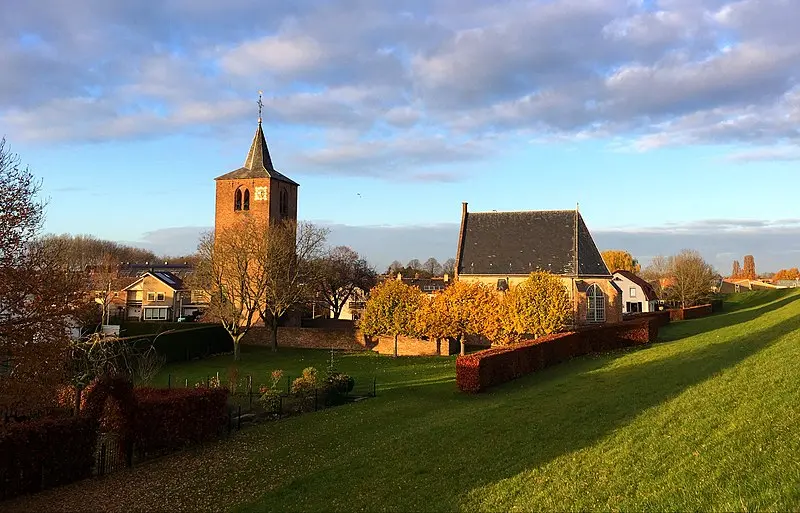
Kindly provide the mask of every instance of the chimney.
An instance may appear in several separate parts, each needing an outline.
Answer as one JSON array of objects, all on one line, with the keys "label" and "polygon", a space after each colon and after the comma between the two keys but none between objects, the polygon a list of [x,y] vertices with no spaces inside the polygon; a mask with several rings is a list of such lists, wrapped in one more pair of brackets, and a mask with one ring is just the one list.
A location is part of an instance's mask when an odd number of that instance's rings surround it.
[{"label": "chimney", "polygon": [[449,281],[449,274],[447,273],[445,273],[443,277],[443,281],[444,283],[448,283]]},{"label": "chimney", "polygon": [[420,276],[419,273],[415,273],[414,278],[416,280],[418,280]]},{"label": "chimney", "polygon": [[398,273],[396,278],[398,281],[402,281],[402,273]]},{"label": "chimney", "polygon": [[462,202],[462,216],[466,215],[466,214],[468,210],[468,203],[466,202]]}]

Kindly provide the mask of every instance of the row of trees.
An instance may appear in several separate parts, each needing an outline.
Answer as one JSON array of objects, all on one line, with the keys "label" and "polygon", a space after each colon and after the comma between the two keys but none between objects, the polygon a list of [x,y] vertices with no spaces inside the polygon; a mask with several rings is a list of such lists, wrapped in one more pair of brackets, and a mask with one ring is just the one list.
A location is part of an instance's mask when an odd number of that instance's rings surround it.
[{"label": "row of trees", "polygon": [[541,336],[562,330],[571,323],[572,307],[566,290],[559,278],[548,273],[538,272],[530,275],[525,281],[503,293],[488,285],[458,281],[441,292],[429,297],[416,288],[395,280],[386,280],[372,290],[359,323],[361,330],[368,336],[390,336],[394,338],[394,356],[398,351],[399,336],[426,337],[436,340],[452,338],[460,341],[462,355],[466,337],[472,335],[484,337],[494,344],[507,344],[518,340],[523,335]]},{"label": "row of trees", "polygon": [[449,258],[443,263],[439,263],[436,258],[430,257],[424,263],[417,259],[412,259],[404,266],[400,261],[396,260],[391,263],[387,269],[386,274],[394,275],[401,273],[406,276],[412,276],[418,274],[424,277],[429,277],[442,276],[446,274],[453,276],[455,269],[455,258]]},{"label": "row of trees", "polygon": [[261,320],[270,328],[272,350],[277,350],[279,321],[290,309],[320,299],[329,307],[337,319],[346,303],[356,290],[368,291],[376,282],[376,273],[355,251],[343,246],[328,249],[325,244],[328,231],[312,224],[287,221],[270,224],[252,217],[243,217],[235,225],[204,236],[199,244],[197,268],[188,282],[195,288],[208,291],[210,295],[210,305],[203,318],[221,323],[232,337],[235,359],[240,359],[240,342],[252,326]]}]

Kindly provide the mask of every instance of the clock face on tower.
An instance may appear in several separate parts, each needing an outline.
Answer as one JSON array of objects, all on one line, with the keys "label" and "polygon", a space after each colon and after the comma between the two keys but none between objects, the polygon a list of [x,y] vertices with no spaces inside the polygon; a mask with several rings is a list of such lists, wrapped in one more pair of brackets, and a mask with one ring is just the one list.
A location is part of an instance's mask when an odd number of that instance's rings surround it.
[{"label": "clock face on tower", "polygon": [[255,187],[255,200],[258,201],[266,201],[268,198],[268,187],[266,186],[259,186]]}]

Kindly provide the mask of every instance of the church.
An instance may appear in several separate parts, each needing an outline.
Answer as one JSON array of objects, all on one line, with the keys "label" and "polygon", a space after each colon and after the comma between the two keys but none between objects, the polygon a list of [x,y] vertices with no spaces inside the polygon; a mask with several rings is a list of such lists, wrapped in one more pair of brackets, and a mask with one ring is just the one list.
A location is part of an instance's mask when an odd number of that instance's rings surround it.
[{"label": "church", "polygon": [[243,166],[216,178],[215,231],[223,229],[236,223],[240,216],[251,215],[273,224],[285,220],[297,221],[298,186],[300,185],[275,169],[271,158],[262,126],[261,108],[263,103],[259,97],[259,113],[258,124],[248,153]]}]

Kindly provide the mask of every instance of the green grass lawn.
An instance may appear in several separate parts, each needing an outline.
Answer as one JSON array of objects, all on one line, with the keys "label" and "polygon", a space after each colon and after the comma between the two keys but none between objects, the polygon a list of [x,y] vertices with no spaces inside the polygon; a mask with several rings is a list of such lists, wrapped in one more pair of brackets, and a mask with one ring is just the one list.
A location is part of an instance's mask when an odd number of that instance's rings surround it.
[{"label": "green grass lawn", "polygon": [[[738,295],[718,316],[676,323],[662,329],[661,342],[644,348],[583,357],[472,396],[456,391],[453,358],[392,358],[353,354],[340,358],[340,368],[357,376],[374,373],[382,386],[377,398],[249,428],[228,439],[149,463],[90,483],[80,483],[34,496],[24,503],[32,509],[68,509],[70,505],[94,506],[113,489],[113,499],[106,509],[120,510],[348,511],[671,510],[800,510],[800,293],[769,292]],[[242,371],[299,370],[306,365],[326,366],[327,352],[281,350],[277,355],[262,351],[244,352]],[[231,359],[220,358],[169,367],[164,372],[197,376],[227,369]]]}]

